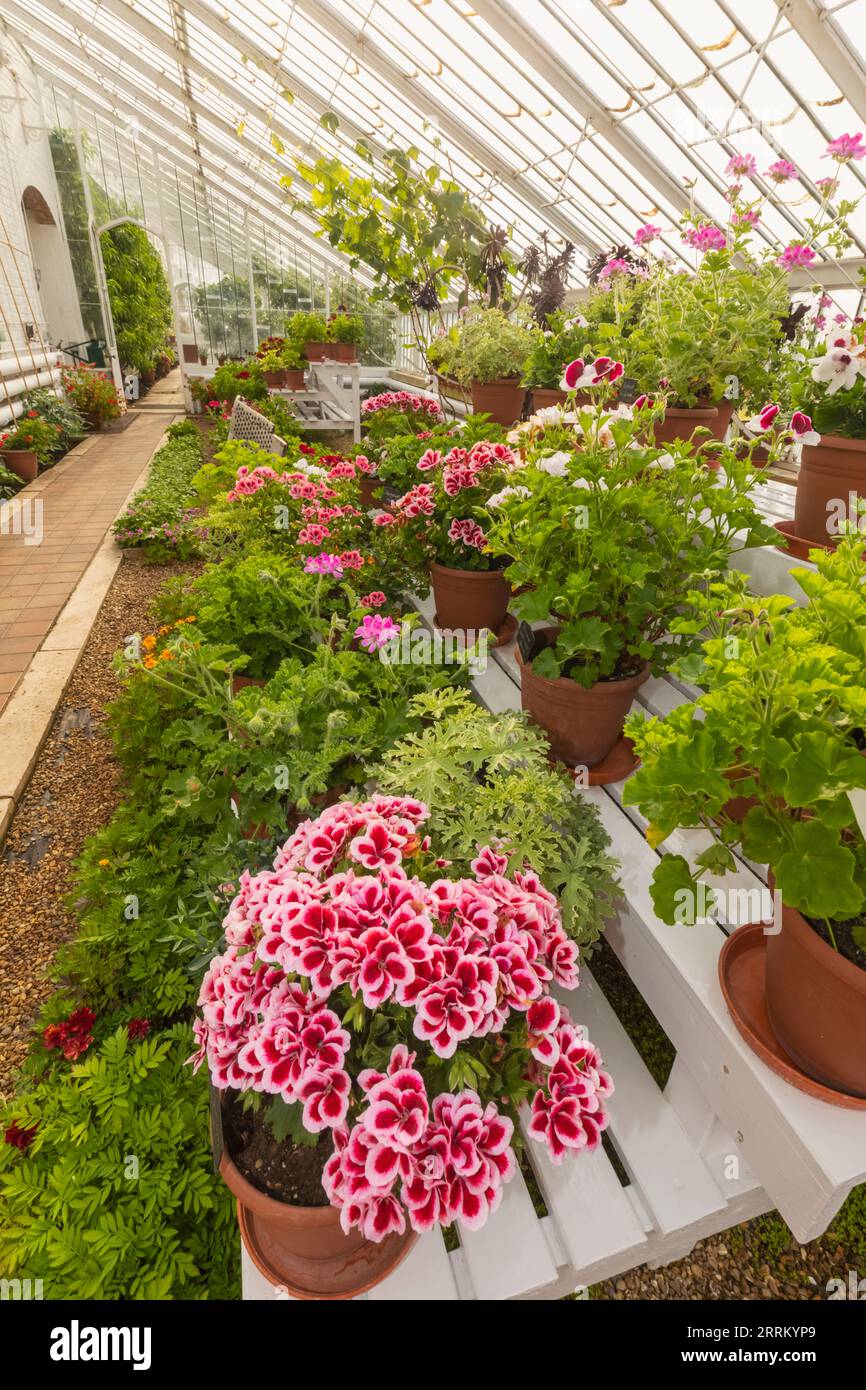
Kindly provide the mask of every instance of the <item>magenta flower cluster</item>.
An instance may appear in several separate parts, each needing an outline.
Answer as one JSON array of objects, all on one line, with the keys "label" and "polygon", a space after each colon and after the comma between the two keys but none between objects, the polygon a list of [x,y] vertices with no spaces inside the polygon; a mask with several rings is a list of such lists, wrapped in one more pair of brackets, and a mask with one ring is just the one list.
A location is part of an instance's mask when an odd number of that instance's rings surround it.
[{"label": "magenta flower cluster", "polygon": [[[479,850],[469,878],[427,880],[406,870],[412,858],[429,860],[425,805],[411,798],[378,796],[364,803],[339,803],[301,826],[279,851],[270,870],[244,875],[224,922],[226,950],[213,960],[200,989],[196,1067],[206,1058],[214,1085],[278,1096],[302,1107],[303,1124],[311,1133],[333,1130],[334,1153],[325,1170],[324,1187],[346,1230],[355,1225],[374,1241],[409,1224],[418,1231],[459,1219],[477,1227],[500,1201],[502,1185],[515,1171],[511,1120],[472,1090],[429,1096],[423,1055],[407,1049],[414,1037],[431,1061],[450,1058],[469,1039],[497,1038],[497,1050],[516,1052],[530,1099],[530,1130],[559,1163],[568,1150],[595,1149],[608,1120],[603,1101],[613,1091],[598,1054],[550,993],[552,983],[572,990],[578,978],[577,946],[565,935],[556,900],[530,869],[507,875],[507,857],[490,847]],[[369,1010],[384,1010],[404,1040],[394,1047],[385,1073],[351,1068],[352,1039],[340,1019],[352,998]],[[492,1082],[497,1099],[505,1084]]]},{"label": "magenta flower cluster", "polygon": [[384,410],[396,410],[408,413],[425,413],[438,419],[442,414],[441,406],[435,399],[404,391],[385,392],[367,399],[361,406],[362,414],[369,415]]}]

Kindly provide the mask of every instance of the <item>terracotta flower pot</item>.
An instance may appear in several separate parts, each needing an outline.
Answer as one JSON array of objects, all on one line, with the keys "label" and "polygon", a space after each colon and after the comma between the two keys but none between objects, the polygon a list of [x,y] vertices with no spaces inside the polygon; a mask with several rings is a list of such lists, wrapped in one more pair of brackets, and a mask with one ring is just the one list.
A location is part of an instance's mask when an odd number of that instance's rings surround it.
[{"label": "terracotta flower pot", "polygon": [[444,375],[436,373],[437,384],[440,394],[448,398],[458,400],[468,404],[470,399],[470,391],[455,380]]},{"label": "terracotta flower pot", "polygon": [[401,1235],[392,1234],[376,1245],[354,1229],[347,1236],[341,1228],[339,1209],[330,1206],[312,1207],[292,1206],[269,1197],[246,1181],[226,1150],[220,1162],[220,1175],[237,1199],[238,1219],[243,1242],[254,1264],[268,1281],[280,1284],[296,1297],[328,1300],[351,1299],[381,1282],[406,1256],[418,1237],[410,1228]]},{"label": "terracotta flower pot", "polygon": [[519,377],[500,379],[485,383],[474,381],[471,384],[472,411],[477,414],[484,413],[488,414],[494,422],[506,426],[512,426],[520,417],[527,389],[520,382]]},{"label": "terracotta flower pot", "polygon": [[505,619],[510,595],[510,586],[500,570],[478,571],[461,570],[433,563],[429,570],[434,597],[437,624],[443,629],[480,631],[487,628],[497,634]]},{"label": "terracotta flower pot", "polygon": [[352,364],[358,362],[357,346],[352,343],[336,342],[330,345],[337,361]]},{"label": "terracotta flower pot", "polygon": [[361,475],[359,482],[359,495],[361,504],[366,507],[376,506],[381,497],[382,484],[375,477],[367,475]]},{"label": "terracotta flower pot", "polygon": [[533,412],[555,406],[564,406],[567,400],[567,392],[561,389],[553,388],[531,387]]},{"label": "terracotta flower pot", "polygon": [[38,474],[38,454],[33,450],[12,449],[3,451],[2,458],[10,470],[26,482],[34,481]]},{"label": "terracotta flower pot", "polygon": [[866,1098],[866,972],[835,950],[814,931],[798,911],[783,905],[781,931],[766,936],[766,1002],[768,1018],[777,1039],[792,1060],[806,1075],[845,1094]]},{"label": "terracotta flower pot", "polygon": [[265,370],[263,373],[264,379],[268,387],[278,389],[284,387],[286,383],[286,373],[285,369],[271,371]]},{"label": "terracotta flower pot", "polygon": [[713,438],[723,438],[730,419],[730,413],[720,435],[719,409],[715,406],[692,408],[668,407],[663,419],[655,423],[655,440],[657,444],[671,444],[678,438],[686,441],[690,439],[695,429],[701,427],[709,429]]},{"label": "terracotta flower pot", "polygon": [[820,444],[803,447],[795,498],[794,533],[799,537],[825,545],[837,543],[836,521],[841,507],[845,518],[850,518],[850,494],[866,498],[866,441],[828,434],[823,437]]},{"label": "terracotta flower pot", "polygon": [[284,370],[284,383],[287,390],[294,391],[301,391],[305,389],[305,373],[303,368],[288,368]]},{"label": "terracotta flower pot", "polygon": [[305,344],[303,351],[308,361],[323,361],[332,355],[333,345],[327,342],[321,341],[310,341]]},{"label": "terracotta flower pot", "polygon": [[[521,673],[521,705],[548,734],[552,754],[570,766],[594,767],[604,760],[622,735],[624,722],[637,690],[649,676],[649,666],[645,665],[637,674],[621,680],[598,682],[587,688],[566,677],[548,678],[533,674],[531,663],[525,663],[517,647],[517,658]],[[541,630],[549,645],[556,638],[557,628],[552,627]]]},{"label": "terracotta flower pot", "polygon": [[231,691],[233,697],[237,695],[239,691],[249,686],[264,687],[267,682],[261,678],[254,678],[240,674],[232,676]]}]

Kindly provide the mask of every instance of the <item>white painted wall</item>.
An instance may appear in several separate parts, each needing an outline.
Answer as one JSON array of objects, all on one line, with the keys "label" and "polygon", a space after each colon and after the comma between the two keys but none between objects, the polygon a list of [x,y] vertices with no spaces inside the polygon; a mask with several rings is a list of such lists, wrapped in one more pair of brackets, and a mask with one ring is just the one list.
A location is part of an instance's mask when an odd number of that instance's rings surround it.
[{"label": "white painted wall", "polygon": [[[0,353],[28,357],[29,352],[62,341],[81,342],[84,332],[65,233],[49,143],[49,127],[41,100],[41,84],[22,49],[4,33],[0,33],[0,334]],[[40,226],[22,207],[22,192],[32,184],[42,195],[55,218],[55,226]],[[33,324],[34,336],[28,339],[27,324]]]}]

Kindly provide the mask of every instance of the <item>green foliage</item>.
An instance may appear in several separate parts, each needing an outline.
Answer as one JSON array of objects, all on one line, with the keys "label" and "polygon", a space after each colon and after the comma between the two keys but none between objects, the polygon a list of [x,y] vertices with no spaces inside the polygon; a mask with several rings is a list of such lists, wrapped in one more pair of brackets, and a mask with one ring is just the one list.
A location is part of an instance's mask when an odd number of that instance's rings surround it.
[{"label": "green foliage", "polygon": [[260,366],[254,358],[247,362],[227,362],[218,366],[206,387],[212,398],[231,404],[237,396],[242,396],[247,400],[258,403],[267,399],[267,387],[262,375]]},{"label": "green foliage", "polygon": [[254,678],[271,678],[282,660],[293,654],[308,660],[313,645],[327,630],[327,623],[316,616],[315,603],[318,578],[303,572],[295,557],[277,552],[257,551],[250,555],[209,566],[188,590],[186,612],[195,614],[197,631],[206,640],[217,646],[236,647],[248,658],[242,673]]},{"label": "green foliage", "polygon": [[[676,655],[696,644],[696,630],[685,631],[675,623],[687,592],[724,574],[733,549],[770,542],[774,533],[762,520],[750,496],[755,475],[729,451],[724,451],[725,480],[708,469],[688,444],[660,447],[652,445],[652,415],[642,410],[633,419],[617,419],[590,407],[579,413],[583,450],[532,451],[517,488],[490,512],[495,521],[488,534],[488,550],[512,560],[506,572],[514,587],[530,586],[513,604],[525,621],[556,621],[556,641],[533,659],[533,672],[551,679],[565,674],[586,687],[601,679],[618,679],[636,673],[648,661],[656,672],[667,668]],[[664,468],[658,463],[663,452],[672,456]]]},{"label": "green foliage", "polygon": [[21,398],[25,413],[30,410],[36,410],[41,419],[58,429],[57,443],[59,448],[68,449],[75,440],[83,436],[86,432],[85,422],[73,403],[55,395],[53,390],[46,388],[37,388],[28,392]]},{"label": "green foliage", "polygon": [[287,321],[287,334],[291,340],[302,349],[307,342],[324,342],[327,338],[328,326],[324,315],[314,312],[308,312],[298,311]]},{"label": "green foliage", "polygon": [[2,454],[0,454],[0,501],[4,501],[14,496],[24,485],[23,479],[9,469],[2,460]]},{"label": "green foliage", "polygon": [[413,796],[427,804],[432,815],[426,826],[438,850],[452,862],[454,872],[467,874],[479,847],[492,843],[509,856],[508,873],[530,864],[560,901],[565,929],[584,947],[597,940],[617,892],[606,836],[594,807],[578,795],[568,774],[550,769],[547,741],[521,711],[492,715],[475,703],[466,691],[457,689],[421,694],[410,704],[410,714],[422,717],[424,727],[395,743],[372,774],[382,792]]},{"label": "green foliage", "polygon": [[451,367],[457,380],[467,385],[472,382],[487,383],[500,379],[519,377],[540,331],[522,326],[510,319],[501,309],[482,309],[466,317],[459,328],[458,345]]},{"label": "green foliage", "polygon": [[373,162],[372,152],[361,143],[355,149],[369,164],[369,171],[356,172],[333,157],[323,156],[314,163],[298,162],[298,173],[312,185],[312,208],[318,217],[321,235],[349,257],[353,269],[362,264],[372,272],[376,283],[370,299],[390,301],[405,313],[437,307],[455,282],[469,286],[479,297],[488,286],[484,254],[489,238],[483,215],[460,186],[436,165],[420,168],[418,148],[389,148]]},{"label": "green foliage", "polygon": [[171,438],[157,453],[153,459],[148,480],[114,524],[113,530],[117,543],[123,548],[141,548],[149,561],[162,562],[174,558],[184,558],[197,553],[201,539],[201,522],[188,515],[192,494],[192,482],[201,465],[202,447],[197,430],[194,435],[188,433]]},{"label": "green foliage", "polygon": [[[675,921],[678,905],[705,873],[719,874],[733,865],[733,850],[771,868],[785,903],[816,919],[843,920],[861,916],[866,905],[866,846],[847,793],[866,788],[866,765],[858,733],[866,723],[866,695],[861,681],[866,658],[866,567],[862,559],[862,535],[852,534],[834,552],[812,551],[818,571],[793,571],[808,599],[804,608],[781,596],[755,598],[748,593],[743,575],[712,585],[707,595],[690,595],[698,617],[684,626],[709,632],[696,659],[684,669],[707,690],[694,705],[684,705],[658,721],[630,720],[627,727],[643,763],[624,789],[624,800],[639,807],[650,822],[648,838],[657,845],[677,827],[703,826],[714,836],[711,847],[698,856],[694,873],[681,856],[665,856],[655,873],[654,902],[664,921]],[[726,805],[734,792],[755,801],[742,822],[732,819]]]},{"label": "green foliage", "polygon": [[163,349],[172,325],[171,298],[161,258],[142,227],[126,223],[103,233],[102,251],[121,366],[144,372],[155,370],[158,353]]},{"label": "green foliage", "polygon": [[8,1145],[0,1145],[0,1199],[3,1211],[0,1258],[7,1274],[43,1279],[46,1299],[185,1299],[238,1297],[239,1269],[231,1196],[213,1172],[206,1128],[201,1121],[206,1108],[206,1082],[183,1065],[189,1050],[189,1027],[184,1022],[132,1043],[121,1024],[79,1062],[66,1066],[60,1085],[51,1073],[36,1083],[25,1097],[4,1107],[3,1128],[14,1121],[38,1126],[33,1144],[23,1157]]},{"label": "green foliage", "polygon": [[328,324],[328,337],[330,341],[351,344],[358,346],[362,342],[364,335],[364,322],[359,314],[343,314],[337,313]]},{"label": "green foliage", "polygon": [[40,463],[45,464],[51,459],[52,454],[58,447],[60,439],[60,427],[40,418],[35,411],[27,412],[11,423],[9,428],[0,435],[0,449],[8,451],[22,450],[35,452]]}]

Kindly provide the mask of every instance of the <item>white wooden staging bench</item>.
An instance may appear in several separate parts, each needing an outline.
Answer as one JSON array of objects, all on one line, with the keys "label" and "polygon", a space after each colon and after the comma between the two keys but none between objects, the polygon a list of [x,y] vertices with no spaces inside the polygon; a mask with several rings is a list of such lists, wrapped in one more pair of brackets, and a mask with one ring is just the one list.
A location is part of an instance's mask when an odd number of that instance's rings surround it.
[{"label": "white wooden staging bench", "polygon": [[[526,1148],[548,1213],[539,1217],[520,1172],[506,1188],[502,1206],[479,1232],[458,1231],[460,1249],[449,1253],[438,1230],[423,1236],[396,1272],[363,1297],[372,1301],[554,1299],[645,1263],[654,1268],[685,1256],[698,1240],[776,1207],[802,1243],[823,1234],[853,1186],[866,1179],[866,1113],[841,1109],[811,1098],[775,1075],[743,1042],[727,1012],[717,978],[718,955],[727,936],[724,925],[668,927],[655,917],[648,886],[659,854],[647,844],[638,812],[621,806],[622,784],[575,790],[596,804],[622,872],[623,903],[604,936],[677,1050],[667,1087],[660,1090],[585,963],[578,990],[565,997],[574,1018],[587,1027],[615,1081],[609,1136],[629,1180],[623,1184],[603,1148],[555,1168],[540,1145],[530,1140]],[[492,712],[520,707],[519,676],[512,644],[494,651],[486,672],[473,683],[478,697]],[[738,558],[757,591],[799,593],[788,572],[796,563],[771,547]],[[641,689],[636,707],[648,716],[663,714],[696,693],[673,679],[651,679]],[[760,504],[771,521],[791,516],[792,488],[772,482],[759,491]],[[264,1280],[243,1252],[244,1298],[261,1300],[287,1297]],[[676,833],[662,848],[694,857],[706,843],[702,831]],[[745,864],[727,881],[732,888],[761,889],[765,870]],[[430,600],[418,604],[426,623],[433,623]]]}]

